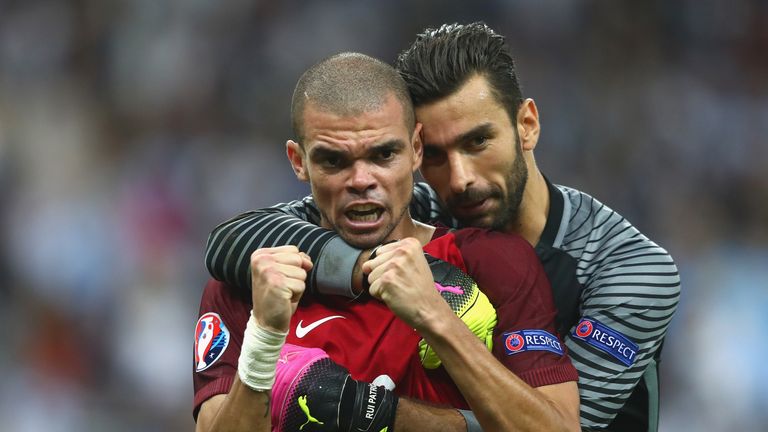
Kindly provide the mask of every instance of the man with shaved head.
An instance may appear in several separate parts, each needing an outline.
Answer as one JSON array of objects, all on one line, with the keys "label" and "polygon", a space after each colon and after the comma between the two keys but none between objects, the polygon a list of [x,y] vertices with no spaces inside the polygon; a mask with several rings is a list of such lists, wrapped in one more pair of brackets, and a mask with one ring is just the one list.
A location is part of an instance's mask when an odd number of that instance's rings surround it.
[{"label": "man with shaved head", "polygon": [[[342,162],[338,150],[327,146],[316,146],[309,151],[304,145],[308,128],[316,124],[318,118],[331,112],[339,122],[333,124],[348,134],[372,135],[379,131],[364,131],[364,125],[344,121],[358,118],[361,114],[379,112],[391,97],[402,111],[401,124],[385,125],[389,127],[402,127],[414,133],[415,117],[409,94],[402,78],[387,64],[358,53],[343,53],[335,56],[314,66],[303,74],[294,91],[291,108],[292,124],[297,140],[288,142],[289,155],[307,152],[308,158],[330,165]],[[323,220],[349,244],[365,249],[377,246],[399,221],[407,215],[413,189],[407,182],[401,183],[397,191],[390,196],[398,198],[397,207],[389,210],[394,212],[386,218],[388,226],[381,230],[356,229],[339,225],[342,224],[363,221],[367,218],[372,218],[385,211],[380,208],[358,206],[345,209],[350,217],[334,217],[324,212],[330,211],[326,201],[334,199],[326,191],[326,181],[309,181],[314,199]],[[403,143],[391,142],[382,143],[381,152],[393,151],[395,146]],[[331,178],[322,170],[317,170],[317,175],[324,176],[323,180]],[[332,203],[329,208],[338,210],[337,203]],[[302,181],[310,180],[308,171]]]}]

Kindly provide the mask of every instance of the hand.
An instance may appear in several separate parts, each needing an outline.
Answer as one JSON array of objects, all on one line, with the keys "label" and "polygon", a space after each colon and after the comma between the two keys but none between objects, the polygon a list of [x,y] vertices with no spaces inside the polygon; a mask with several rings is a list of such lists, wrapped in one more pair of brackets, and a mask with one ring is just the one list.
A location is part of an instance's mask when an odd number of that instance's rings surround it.
[{"label": "hand", "polygon": [[[420,244],[414,239],[405,239],[402,248],[395,247],[396,243],[384,245],[377,250],[376,258],[364,265],[364,269],[382,269],[381,271],[371,270],[369,277],[371,284],[370,294],[385,301],[393,312],[424,335],[424,321],[431,319],[442,319],[435,315],[431,318],[425,317],[445,309],[446,302],[452,312],[461,319],[474,334],[491,350],[492,346],[493,331],[497,323],[496,312],[486,295],[480,291],[474,280],[459,268],[447,262],[423,253]],[[442,362],[434,351],[423,338],[419,343],[420,358],[424,367],[431,369],[438,367]],[[377,286],[375,280],[383,280]],[[423,280],[429,277],[429,283]]]},{"label": "hand", "polygon": [[414,238],[406,238],[399,241],[386,244],[378,248],[374,259],[363,263],[363,272],[368,274],[369,292],[372,296],[386,303],[389,308],[400,318],[418,331],[423,331],[436,312],[451,313],[435,287],[432,274],[419,241]]},{"label": "hand", "polygon": [[369,431],[392,430],[398,399],[394,393],[382,387],[376,387],[371,384],[354,380],[346,369],[331,360],[323,350],[316,348],[305,348],[287,343],[283,348],[277,363],[276,378],[272,391],[272,431],[277,432],[300,431],[304,432],[327,431]]},{"label": "hand", "polygon": [[288,330],[291,318],[304,291],[307,272],[313,267],[310,257],[293,246],[282,246],[273,248],[264,248],[254,251],[250,259],[252,287],[253,314],[259,325],[268,330],[283,332]]}]

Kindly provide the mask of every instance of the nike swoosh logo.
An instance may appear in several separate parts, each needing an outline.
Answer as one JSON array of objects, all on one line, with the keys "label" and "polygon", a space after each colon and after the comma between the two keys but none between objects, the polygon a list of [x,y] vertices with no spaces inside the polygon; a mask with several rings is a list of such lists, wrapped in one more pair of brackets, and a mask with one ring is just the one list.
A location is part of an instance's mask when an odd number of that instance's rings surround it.
[{"label": "nike swoosh logo", "polygon": [[296,328],[296,335],[298,338],[302,338],[306,336],[309,332],[321,325],[329,321],[337,318],[346,319],[345,316],[335,315],[333,316],[329,316],[316,321],[309,324],[306,327],[302,326],[304,320],[300,320]]}]

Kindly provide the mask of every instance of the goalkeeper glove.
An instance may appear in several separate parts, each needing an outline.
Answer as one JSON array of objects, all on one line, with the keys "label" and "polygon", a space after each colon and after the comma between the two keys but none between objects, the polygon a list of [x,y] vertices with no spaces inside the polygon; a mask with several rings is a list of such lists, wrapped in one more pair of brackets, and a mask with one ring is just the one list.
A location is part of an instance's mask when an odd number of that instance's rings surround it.
[{"label": "goalkeeper glove", "polygon": [[[493,331],[497,323],[496,311],[485,294],[481,292],[474,280],[459,268],[447,262],[432,256],[425,254],[435,281],[435,286],[454,312],[481,341],[491,350],[492,346]],[[427,369],[437,368],[441,363],[440,359],[431,347],[422,339],[419,343],[419,352],[422,364]]]},{"label": "goalkeeper glove", "polygon": [[343,432],[362,431],[382,432],[393,431],[394,421],[398,398],[392,391],[353,379],[345,368],[332,361],[324,350],[316,348],[306,348],[290,344],[286,344],[281,351],[277,364],[275,383],[272,390],[272,403],[271,412],[273,432],[292,432],[339,431]]}]

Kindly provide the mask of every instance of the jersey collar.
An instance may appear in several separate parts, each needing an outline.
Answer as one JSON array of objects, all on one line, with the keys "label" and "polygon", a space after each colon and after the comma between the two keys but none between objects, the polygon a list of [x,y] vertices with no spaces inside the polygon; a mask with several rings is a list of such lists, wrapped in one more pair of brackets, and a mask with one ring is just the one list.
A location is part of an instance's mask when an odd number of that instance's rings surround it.
[{"label": "jersey collar", "polygon": [[545,226],[537,246],[559,247],[565,234],[564,231],[567,225],[565,217],[569,217],[570,209],[569,205],[566,213],[566,202],[561,191],[544,176],[545,181],[547,185],[549,196],[549,209]]}]

